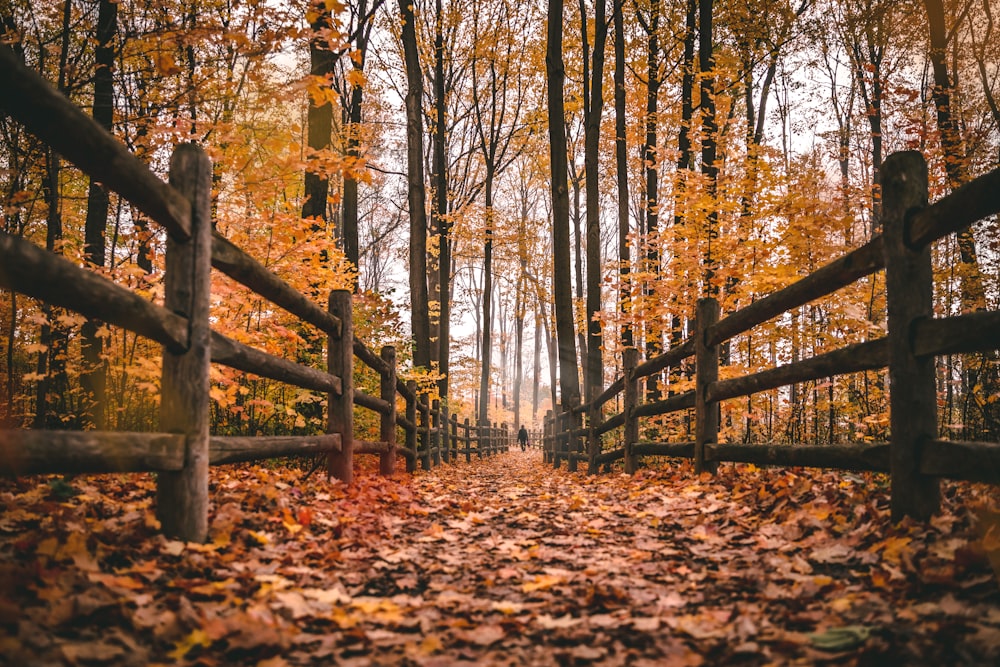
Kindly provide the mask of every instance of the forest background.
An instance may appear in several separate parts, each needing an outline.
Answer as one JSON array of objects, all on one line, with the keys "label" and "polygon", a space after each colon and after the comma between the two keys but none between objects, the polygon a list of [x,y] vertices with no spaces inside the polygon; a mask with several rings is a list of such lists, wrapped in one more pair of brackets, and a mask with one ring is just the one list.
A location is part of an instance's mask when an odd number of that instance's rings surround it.
[{"label": "forest background", "polygon": [[[372,348],[394,343],[411,377],[451,412],[478,420],[535,424],[545,410],[593,395],[620,373],[621,349],[632,345],[650,357],[684,340],[699,296],[717,295],[726,314],[790,283],[879,233],[879,170],[890,151],[913,148],[930,161],[932,199],[1000,164],[1000,44],[994,0],[583,0],[577,4],[476,0],[385,3],[381,0],[0,0],[4,42],[162,175],[173,145],[195,140],[214,160],[213,212],[216,229],[320,304],[333,287],[355,288],[355,331]],[[158,415],[159,347],[131,334],[0,290],[0,423],[8,427],[152,429]],[[67,165],[9,118],[0,119],[0,186],[4,232],[29,239],[160,300],[164,237],[127,203]],[[884,441],[889,424],[884,370],[788,387],[724,404],[722,440],[785,442]],[[880,273],[730,342],[722,351],[722,377],[758,370],[885,334],[884,278]],[[325,396],[213,366],[213,430],[219,434],[308,433],[322,431]],[[994,219],[934,247],[935,309],[940,316],[1000,305],[1000,240]],[[227,278],[214,277],[213,327],[237,340],[310,365],[322,364],[323,338]],[[998,431],[1000,388],[995,355],[952,355],[938,359],[939,425],[953,439],[984,439]],[[689,389],[688,369],[670,369],[644,390],[651,396]],[[692,424],[676,415],[656,425],[658,435],[684,438]],[[377,437],[373,416],[359,411],[359,437]],[[358,370],[356,384],[374,395],[378,379]]]}]

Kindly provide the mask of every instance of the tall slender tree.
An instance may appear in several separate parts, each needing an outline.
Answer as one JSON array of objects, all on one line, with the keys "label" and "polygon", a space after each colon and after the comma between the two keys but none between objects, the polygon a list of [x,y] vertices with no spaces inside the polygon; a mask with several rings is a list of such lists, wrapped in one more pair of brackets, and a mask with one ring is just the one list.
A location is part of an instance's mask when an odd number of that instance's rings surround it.
[{"label": "tall slender tree", "polygon": [[[38,356],[37,373],[40,378],[37,386],[34,428],[58,428],[62,426],[61,417],[67,413],[69,384],[66,366],[68,351],[68,333],[63,326],[55,321],[55,310],[47,304],[43,306],[44,322],[41,328],[41,343],[44,348]],[[45,154],[45,177],[42,188],[47,208],[46,249],[52,252],[61,252],[61,243],[64,237],[62,204],[60,187],[61,157],[53,148],[47,147]],[[65,94],[69,88],[67,80],[71,32],[72,0],[64,0],[61,14],[62,20],[58,58],[57,88]],[[45,66],[44,57],[45,49],[39,48],[39,69],[44,71]]]},{"label": "tall slender tree", "polygon": [[[588,334],[585,385],[588,401],[598,396],[603,388],[603,378],[601,302],[601,281],[600,188],[600,133],[604,99],[603,80],[608,27],[606,11],[606,0],[595,0],[594,13],[594,39],[591,68],[584,68],[585,173],[586,177],[586,194],[587,282],[586,317]],[[581,21],[584,43],[588,32],[584,0],[580,0]]]},{"label": "tall slender tree", "polygon": [[[642,192],[643,204],[641,212],[646,242],[645,271],[652,275],[659,273],[661,265],[660,242],[657,236],[659,232],[659,160],[658,141],[659,113],[658,108],[661,83],[661,47],[659,39],[660,25],[660,0],[650,0],[647,13],[636,10],[636,17],[646,36],[646,106],[644,119],[645,136],[641,151],[645,182]],[[645,349],[647,357],[657,356],[662,349],[660,338],[662,333],[654,317],[646,317]],[[649,382],[649,391],[651,398],[656,398],[658,390],[655,379],[651,378]],[[652,285],[647,285],[644,291],[647,299],[651,299],[653,292]]]},{"label": "tall slender tree", "polygon": [[423,113],[422,109],[423,81],[417,39],[414,7],[411,0],[399,0],[400,17],[402,22],[401,36],[407,81],[407,89],[405,99],[407,126],[407,163],[408,205],[410,221],[409,280],[411,303],[411,327],[414,345],[413,360],[415,367],[429,370],[431,358],[430,324],[427,277],[427,237],[426,198],[423,165]]},{"label": "tall slender tree", "polygon": [[[112,128],[114,109],[113,69],[115,57],[113,41],[117,32],[118,1],[110,0],[100,0],[96,34],[97,41],[95,57],[93,117],[101,127],[110,132]],[[105,430],[105,421],[107,369],[103,359],[103,339],[98,333],[101,325],[98,321],[88,320],[82,327],[82,350],[85,367],[81,380],[85,394],[84,419],[98,430]],[[105,237],[110,203],[108,193],[102,185],[91,180],[88,191],[87,213],[85,223],[85,257],[92,266],[102,267],[106,264]]]},{"label": "tall slender tree", "polygon": [[[965,152],[958,123],[952,110],[953,85],[948,71],[947,52],[949,39],[942,0],[924,0],[930,36],[930,58],[934,76],[933,95],[937,122],[949,186],[955,190],[967,181]],[[986,308],[985,293],[978,265],[978,254],[974,237],[970,228],[956,234],[962,263],[962,293],[963,307],[979,310]]]},{"label": "tall slender tree", "polygon": [[713,241],[718,238],[718,209],[715,202],[716,182],[718,176],[717,153],[717,139],[718,129],[716,119],[714,61],[713,0],[700,0],[699,11],[699,67],[701,74],[701,82],[700,93],[703,135],[701,155],[702,161],[701,170],[706,180],[706,188],[709,209],[706,223],[707,231],[707,242],[704,266],[704,294],[714,296],[719,292],[715,277],[718,258],[713,253]]},{"label": "tall slender tree", "polygon": [[568,197],[564,91],[565,71],[562,48],[563,42],[563,0],[549,0],[548,7],[546,65],[551,182],[553,241],[553,284],[558,344],[560,399],[565,410],[580,402],[580,391],[575,343],[570,265],[569,202]]},{"label": "tall slender tree", "polygon": [[332,105],[328,97],[321,94],[322,90],[330,87],[330,79],[333,75],[335,62],[334,45],[330,43],[333,29],[333,18],[331,11],[323,0],[311,0],[307,14],[311,30],[309,45],[310,59],[310,75],[313,79],[312,84],[313,92],[310,96],[307,114],[307,124],[308,166],[305,173],[304,198],[301,214],[303,218],[314,219],[313,229],[317,230],[323,227],[328,217],[327,211],[329,187],[329,178],[320,158],[322,152],[330,149],[331,145],[333,116]]},{"label": "tall slender tree", "polygon": [[628,175],[625,64],[625,45],[623,8],[624,0],[613,0],[614,42],[615,69],[614,76],[615,132],[615,153],[617,189],[618,255],[621,290],[619,294],[619,308],[623,317],[620,329],[621,343],[623,347],[631,347],[634,343],[632,326],[629,320],[629,301],[628,278],[630,271],[630,252],[628,237],[630,227]]},{"label": "tall slender tree", "polygon": [[432,216],[432,227],[438,231],[438,268],[437,293],[439,318],[438,323],[438,392],[443,402],[444,416],[446,420],[450,410],[449,401],[449,386],[451,331],[450,326],[451,312],[452,256],[451,222],[449,214],[449,182],[446,156],[447,144],[447,130],[446,119],[447,105],[444,61],[445,57],[444,18],[442,0],[435,0],[434,77],[434,120],[432,169],[434,182]]},{"label": "tall slender tree", "polygon": [[359,217],[359,178],[361,166],[362,148],[360,139],[363,115],[364,85],[364,73],[375,13],[384,0],[358,0],[348,8],[351,17],[350,36],[353,42],[349,59],[336,59],[337,66],[350,67],[335,84],[340,87],[342,122],[344,137],[344,149],[347,159],[347,168],[344,174],[343,191],[341,206],[341,241],[346,259],[357,269],[360,259],[358,221]]}]

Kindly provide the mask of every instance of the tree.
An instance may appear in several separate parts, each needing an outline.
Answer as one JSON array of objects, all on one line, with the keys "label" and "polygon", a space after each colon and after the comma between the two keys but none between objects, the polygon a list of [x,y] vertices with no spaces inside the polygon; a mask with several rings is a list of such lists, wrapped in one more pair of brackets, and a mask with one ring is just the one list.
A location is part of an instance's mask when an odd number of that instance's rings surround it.
[{"label": "tree", "polygon": [[429,370],[431,358],[430,343],[430,324],[427,279],[427,245],[426,198],[423,167],[423,113],[422,109],[423,83],[418,49],[414,8],[410,0],[399,0],[400,17],[402,22],[401,36],[407,81],[407,90],[405,100],[407,124],[407,161],[408,205],[410,220],[409,280],[411,301],[411,325],[414,347],[413,360],[415,367]]},{"label": "tree", "polygon": [[[42,309],[44,316],[40,338],[43,348],[39,354],[37,368],[38,378],[34,428],[57,428],[63,425],[62,416],[67,414],[69,383],[66,366],[69,349],[68,331],[58,323],[54,309],[46,304]],[[48,251],[61,253],[61,245],[64,235],[60,182],[61,158],[52,147],[47,147],[45,154],[45,176],[42,186],[47,212],[46,239],[45,244]],[[68,89],[67,75],[70,50],[72,0],[64,0],[61,14],[62,24],[59,38],[57,88],[65,94]],[[45,71],[45,48],[39,48],[39,69]]]},{"label": "tree", "polygon": [[716,119],[714,66],[713,0],[699,0],[699,66],[701,74],[701,82],[700,93],[703,134],[701,156],[701,170],[706,180],[706,195],[710,209],[707,218],[707,243],[704,261],[704,294],[715,297],[718,293],[718,285],[714,282],[718,259],[713,256],[713,241],[719,237],[718,222],[718,210],[714,201],[716,193],[716,182],[718,177],[717,152],[718,128]]},{"label": "tree", "polygon": [[448,417],[450,410],[449,402],[450,338],[452,266],[451,251],[451,222],[449,218],[449,184],[446,154],[447,148],[447,128],[446,124],[447,104],[445,80],[444,14],[441,0],[435,0],[434,69],[434,117],[432,147],[432,167],[434,186],[432,213],[432,227],[436,228],[438,235],[438,262],[437,297],[439,305],[438,336],[438,348],[437,355],[439,376],[438,385],[439,395],[443,401],[444,419]]},{"label": "tree", "polygon": [[[349,6],[350,19],[349,28],[353,46],[348,60],[350,69],[342,74],[339,80],[345,151],[347,161],[343,185],[341,235],[345,256],[355,267],[359,267],[360,259],[358,219],[359,213],[359,177],[363,168],[360,139],[364,90],[364,69],[374,22],[374,15],[384,0],[373,0],[370,9],[368,0],[358,0],[356,5]],[[345,60],[337,58],[337,64],[341,65]]]},{"label": "tree", "polygon": [[624,0],[613,0],[614,42],[615,71],[614,76],[615,132],[615,154],[617,189],[618,252],[619,270],[621,286],[619,294],[619,308],[623,317],[620,338],[623,347],[630,347],[634,344],[632,326],[626,319],[628,310],[629,291],[627,286],[631,260],[628,237],[630,227],[628,201],[628,175],[625,73],[625,45],[623,8]]},{"label": "tree", "polygon": [[[659,199],[659,161],[658,141],[659,113],[658,108],[661,83],[660,6],[660,0],[650,0],[646,15],[637,9],[636,18],[646,35],[645,71],[646,104],[644,117],[645,135],[641,150],[644,175],[643,202],[641,216],[644,226],[646,245],[644,274],[652,275],[659,273],[661,266],[661,244],[658,234],[660,204]],[[660,340],[662,332],[656,317],[646,316],[644,342],[647,359],[655,356],[663,350]],[[647,385],[647,393],[651,399],[656,399],[659,391],[655,378],[649,378]],[[652,285],[647,284],[644,290],[647,303],[652,300],[653,292]],[[694,39],[693,29],[690,38]]]},{"label": "tree", "polygon": [[[587,242],[587,285],[586,318],[588,333],[585,384],[588,401],[597,397],[603,389],[601,277],[600,200],[600,127],[604,100],[603,85],[606,39],[607,35],[606,0],[595,0],[594,39],[592,62],[589,73],[585,61],[583,82],[584,88],[585,158],[587,212],[586,216]],[[584,0],[580,0],[581,20],[585,59],[588,28]]]},{"label": "tree", "polygon": [[[960,132],[952,111],[952,85],[946,59],[948,39],[942,0],[924,0],[930,37],[930,58],[934,75],[933,96],[936,112],[936,117],[949,185],[952,189],[956,189],[966,182],[965,155]],[[964,307],[979,310],[985,309],[985,293],[978,265],[978,256],[975,240],[970,229],[966,229],[956,234],[963,268],[962,275],[962,299]]]},{"label": "tree", "polygon": [[336,60],[335,47],[331,42],[333,35],[333,20],[332,10],[324,0],[311,0],[307,14],[307,18],[311,31],[309,43],[311,83],[307,122],[308,156],[310,167],[306,169],[304,199],[301,217],[314,219],[314,231],[322,228],[320,221],[327,221],[329,182],[327,171],[322,165],[322,156],[331,146],[333,116],[331,100],[323,92],[328,89]]},{"label": "tree", "polygon": [[[114,92],[112,71],[114,66],[115,52],[112,43],[117,31],[117,19],[118,3],[112,0],[100,0],[96,34],[97,40],[95,59],[93,117],[101,127],[110,132],[112,127],[114,112]],[[107,368],[103,359],[103,338],[99,333],[101,324],[89,319],[82,328],[82,351],[86,368],[81,378],[88,406],[84,405],[85,417],[97,430],[105,430]],[[108,194],[102,185],[91,180],[89,185],[84,237],[85,241],[85,257],[92,266],[104,267],[106,262],[105,239],[110,202]]]},{"label": "tree", "polygon": [[575,345],[569,249],[569,208],[567,178],[566,135],[563,123],[565,115],[564,90],[565,71],[562,54],[563,0],[549,0],[548,12],[546,66],[550,155],[553,243],[553,280],[562,406],[566,411],[580,402],[580,393]]}]

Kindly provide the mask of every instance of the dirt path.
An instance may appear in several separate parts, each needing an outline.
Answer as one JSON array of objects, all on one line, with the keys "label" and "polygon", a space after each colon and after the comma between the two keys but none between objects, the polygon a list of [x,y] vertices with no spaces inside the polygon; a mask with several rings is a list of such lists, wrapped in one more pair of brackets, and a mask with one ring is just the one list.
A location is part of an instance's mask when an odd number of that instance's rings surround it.
[{"label": "dirt path", "polygon": [[[575,476],[541,465],[539,453],[513,453],[386,481],[363,472],[353,487],[302,478],[299,470],[242,467],[213,470],[213,531],[210,545],[187,545],[155,536],[147,476],[107,476],[74,480],[69,491],[57,479],[4,482],[0,494],[0,664],[202,664],[627,665],[806,664],[990,664],[1000,659],[1000,592],[985,549],[997,548],[996,521],[948,500],[945,513],[930,526],[890,526],[879,478],[780,470],[728,469],[699,481],[684,464],[636,475]],[[976,506],[990,501],[984,488],[948,486]]]}]

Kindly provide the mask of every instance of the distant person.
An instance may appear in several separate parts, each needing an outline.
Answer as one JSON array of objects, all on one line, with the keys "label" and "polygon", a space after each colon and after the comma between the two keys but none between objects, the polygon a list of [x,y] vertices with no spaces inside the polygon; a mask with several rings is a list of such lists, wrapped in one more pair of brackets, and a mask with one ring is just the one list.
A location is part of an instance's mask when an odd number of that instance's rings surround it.
[{"label": "distant person", "polygon": [[522,451],[525,451],[528,443],[528,433],[524,425],[522,424],[519,430],[517,435],[517,439]]}]

